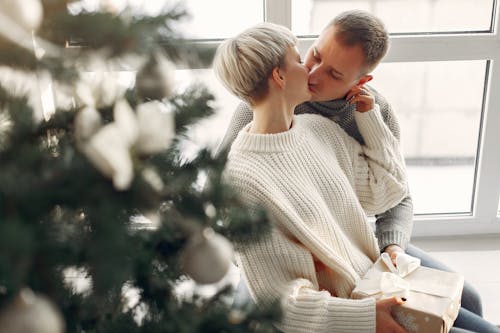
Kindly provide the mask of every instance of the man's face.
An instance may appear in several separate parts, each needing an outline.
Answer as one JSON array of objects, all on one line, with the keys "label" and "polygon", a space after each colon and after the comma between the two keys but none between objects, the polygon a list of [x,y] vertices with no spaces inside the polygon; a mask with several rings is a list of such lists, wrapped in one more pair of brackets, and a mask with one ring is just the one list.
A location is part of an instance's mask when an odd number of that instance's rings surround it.
[{"label": "man's face", "polygon": [[362,49],[360,45],[350,46],[341,45],[337,40],[335,33],[335,27],[332,26],[324,30],[308,51],[305,58],[305,65],[310,69],[308,82],[312,97],[312,101],[326,101],[336,99],[344,98],[352,87],[363,84],[371,79],[371,75],[363,75],[364,61],[364,57]]}]

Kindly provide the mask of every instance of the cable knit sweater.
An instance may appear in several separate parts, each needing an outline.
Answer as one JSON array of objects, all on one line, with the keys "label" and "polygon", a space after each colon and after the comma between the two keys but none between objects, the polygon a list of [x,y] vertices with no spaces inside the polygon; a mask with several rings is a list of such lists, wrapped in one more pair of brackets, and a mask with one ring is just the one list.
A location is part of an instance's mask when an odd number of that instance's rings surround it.
[{"label": "cable knit sweater", "polygon": [[406,194],[404,163],[395,138],[385,124],[376,104],[375,109],[364,113],[355,112],[355,119],[366,144],[361,145],[346,133],[334,122],[312,114],[295,115],[290,131],[274,134],[250,134],[248,125],[239,133],[230,150],[224,177],[249,203],[260,205],[268,211],[273,226],[270,233],[258,241],[238,247],[239,264],[252,296],[258,304],[268,304],[279,298],[285,315],[278,327],[286,332],[375,332],[375,299],[351,300],[349,296],[356,282],[379,256],[377,241],[368,223],[365,211],[374,214],[385,211],[399,203]]},{"label": "cable knit sweater", "polygon": [[[413,227],[413,208],[412,199],[409,193],[399,204],[391,209],[376,216],[376,226],[375,233],[378,240],[380,251],[383,251],[389,244],[397,244],[405,250],[410,239]],[[295,114],[309,113],[321,115],[334,121],[338,124],[351,136],[363,145],[363,139],[360,134],[354,118],[356,104],[351,105],[344,99],[338,99],[323,102],[306,102],[299,105],[295,108]],[[217,155],[226,154],[241,129],[251,121],[253,117],[253,113],[250,107],[244,103],[240,103],[233,115],[228,128],[217,150]],[[395,137],[399,140],[400,132],[399,124],[392,108],[385,98],[372,87],[366,85],[374,96],[376,102],[380,107],[380,111],[385,122]]]}]

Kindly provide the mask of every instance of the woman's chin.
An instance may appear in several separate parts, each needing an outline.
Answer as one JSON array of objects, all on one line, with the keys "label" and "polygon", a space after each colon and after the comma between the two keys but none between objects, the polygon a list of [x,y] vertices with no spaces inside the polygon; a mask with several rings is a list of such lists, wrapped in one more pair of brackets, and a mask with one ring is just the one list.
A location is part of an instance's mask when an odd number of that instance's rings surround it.
[{"label": "woman's chin", "polygon": [[309,101],[312,99],[312,94],[309,90],[305,95],[303,101],[301,101],[301,103]]}]

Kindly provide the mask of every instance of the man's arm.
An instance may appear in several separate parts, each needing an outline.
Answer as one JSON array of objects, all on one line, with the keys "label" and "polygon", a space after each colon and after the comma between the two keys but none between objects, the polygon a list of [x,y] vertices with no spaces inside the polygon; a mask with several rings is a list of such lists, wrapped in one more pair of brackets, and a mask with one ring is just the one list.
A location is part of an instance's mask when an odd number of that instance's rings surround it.
[{"label": "man's arm", "polygon": [[[398,205],[387,211],[376,216],[376,229],[375,233],[378,240],[380,251],[383,252],[390,245],[396,245],[405,250],[410,240],[413,227],[413,205],[411,195],[406,196]],[[376,101],[379,105],[385,122],[398,140],[400,139],[400,129],[398,121],[389,103],[383,97],[370,87],[370,88],[376,95]]]},{"label": "man's arm", "polygon": [[376,229],[375,233],[378,240],[380,251],[382,252],[390,245],[397,245],[405,250],[410,240],[413,227],[413,207],[411,195],[407,195],[398,205],[387,211],[379,215],[376,215]]},{"label": "man's arm", "polygon": [[220,156],[222,154],[227,154],[233,142],[236,138],[241,129],[251,122],[253,118],[253,113],[249,105],[242,102],[238,106],[234,112],[229,124],[229,125],[223,138],[216,150],[216,156]]}]

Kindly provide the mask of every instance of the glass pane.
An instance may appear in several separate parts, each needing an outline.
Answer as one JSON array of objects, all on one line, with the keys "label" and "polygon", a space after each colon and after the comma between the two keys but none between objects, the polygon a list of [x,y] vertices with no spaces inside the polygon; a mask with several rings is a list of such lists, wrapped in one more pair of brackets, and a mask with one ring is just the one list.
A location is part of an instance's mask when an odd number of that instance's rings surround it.
[{"label": "glass pane", "polygon": [[[232,36],[248,27],[263,21],[264,15],[264,6],[262,0],[214,0],[210,1],[202,0],[186,0],[179,2],[184,5],[190,15],[184,22],[179,25],[179,31],[183,32],[187,38],[206,39],[213,39],[226,38]],[[168,8],[180,1],[164,0],[151,1],[143,0],[80,0],[69,5],[71,12],[76,13],[84,9],[88,11],[96,11],[100,9],[104,9],[118,12],[128,5],[136,11],[152,15],[159,14],[165,6]]]},{"label": "glass pane", "polygon": [[225,38],[230,37],[249,27],[258,23],[263,22],[264,14],[264,6],[262,0],[188,0],[184,2],[188,10],[191,14],[191,18],[187,24],[183,25],[181,30],[193,38]]},{"label": "glass pane", "polygon": [[177,70],[175,81],[177,82],[176,87],[180,93],[192,83],[202,83],[214,95],[215,99],[213,106],[217,111],[213,116],[205,118],[190,129],[188,136],[191,142],[186,142],[184,153],[186,154],[186,159],[194,155],[200,148],[207,147],[215,149],[222,139],[228,127],[233,113],[240,102],[236,97],[232,95],[226,90],[215,76],[213,70],[209,69],[185,70]]},{"label": "glass pane", "polygon": [[298,35],[318,35],[324,27],[336,14],[346,10],[360,9],[369,11],[383,20],[390,33],[442,32],[471,31],[490,31],[491,22],[494,5],[494,0],[480,0],[474,1],[466,0],[343,0],[292,0],[292,31]]},{"label": "glass pane", "polygon": [[408,175],[416,214],[445,213],[466,213],[471,211],[473,192],[475,162],[480,124],[487,61],[454,61],[446,62],[382,63],[374,73],[373,87],[383,94],[392,105],[401,125],[402,147],[406,159]]}]

